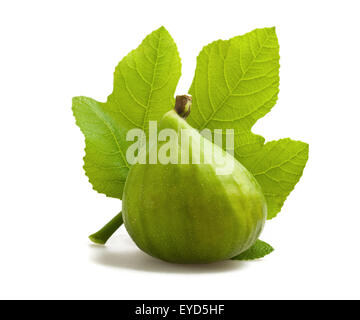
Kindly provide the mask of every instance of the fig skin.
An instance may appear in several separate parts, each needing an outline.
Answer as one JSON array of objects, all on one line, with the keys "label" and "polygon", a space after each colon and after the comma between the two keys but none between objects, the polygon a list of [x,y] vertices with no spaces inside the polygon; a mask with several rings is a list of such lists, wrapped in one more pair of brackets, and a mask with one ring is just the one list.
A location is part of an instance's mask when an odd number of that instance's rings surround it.
[{"label": "fig skin", "polygon": [[[169,262],[178,263],[207,263],[229,259],[248,249],[260,235],[266,219],[267,213],[266,201],[260,187],[254,178],[236,159],[214,144],[214,152],[218,152],[226,157],[226,163],[232,162],[234,166],[233,172],[225,175],[216,175],[216,168],[220,167],[214,162],[207,164],[148,164],[136,164],[131,167],[125,185],[123,199],[123,215],[125,227],[133,240],[139,248],[150,255]],[[178,132],[182,129],[189,129],[189,135],[201,135],[173,110],[165,114],[161,121],[159,129],[170,128]],[[213,143],[200,136],[201,144],[211,144]],[[202,157],[207,156],[199,146]],[[164,143],[158,142],[157,149]],[[181,149],[178,143],[179,153]]]}]

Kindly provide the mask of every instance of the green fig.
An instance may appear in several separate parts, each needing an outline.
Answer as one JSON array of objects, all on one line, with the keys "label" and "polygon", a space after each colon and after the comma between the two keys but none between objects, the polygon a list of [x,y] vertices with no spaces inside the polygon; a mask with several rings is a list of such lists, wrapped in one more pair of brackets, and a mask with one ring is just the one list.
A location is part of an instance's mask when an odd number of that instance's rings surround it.
[{"label": "green fig", "polygon": [[[184,103],[164,115],[159,125],[159,130],[168,129],[184,134],[192,142],[188,151],[181,143],[180,138],[148,145],[143,152],[147,160],[150,153],[155,151],[160,155],[172,143],[176,150],[175,154],[169,163],[135,163],[130,170],[125,185],[123,199],[123,214],[124,224],[129,234],[139,248],[150,255],[166,261],[177,263],[208,263],[232,258],[250,248],[259,236],[265,223],[267,212],[266,202],[261,189],[254,177],[235,158],[218,146],[202,136],[183,119],[190,111],[190,103]],[[189,163],[180,163],[184,156],[189,156]],[[224,161],[220,164],[215,161],[216,157]],[[232,168],[228,173],[223,169]]]}]

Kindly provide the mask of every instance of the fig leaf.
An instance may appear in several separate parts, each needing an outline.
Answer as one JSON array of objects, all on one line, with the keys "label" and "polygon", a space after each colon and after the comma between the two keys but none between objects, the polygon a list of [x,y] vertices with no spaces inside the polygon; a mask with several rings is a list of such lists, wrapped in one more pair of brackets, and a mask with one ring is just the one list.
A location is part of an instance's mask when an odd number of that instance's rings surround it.
[{"label": "fig leaf", "polygon": [[286,198],[300,179],[308,157],[308,145],[302,142],[285,139],[266,143],[264,138],[251,132],[252,127],[256,121],[268,113],[275,104],[277,100],[279,89],[279,45],[274,27],[254,30],[244,35],[235,37],[227,41],[219,40],[204,47],[197,59],[197,65],[194,78],[189,92],[193,99],[192,111],[188,119],[189,124],[200,130],[205,129],[234,129],[235,134],[234,149],[234,155],[257,179],[265,194],[268,206],[268,219],[275,217],[280,210]]},{"label": "fig leaf", "polygon": [[269,254],[274,251],[273,247],[272,247],[268,244],[265,242],[258,239],[249,249],[243,252],[239,255],[232,258],[231,260],[252,260],[261,258]]},{"label": "fig leaf", "polygon": [[303,170],[308,159],[309,148],[308,144],[300,141],[295,141],[287,138],[276,141],[271,141],[262,146],[260,150],[256,153],[247,157],[237,157],[242,163],[254,176],[262,188],[265,197],[267,201],[268,212],[267,219],[273,219],[281,209],[287,197],[301,177]]},{"label": "fig leaf", "polygon": [[84,160],[84,168],[90,182],[95,190],[108,196],[121,199],[124,185],[129,169],[129,165],[125,158],[127,148],[132,142],[126,142],[126,133],[133,128],[140,128],[147,133],[149,120],[160,120],[164,113],[172,109],[174,104],[174,97],[175,89],[181,74],[181,63],[176,45],[170,35],[165,28],[161,27],[146,37],[138,48],[130,52],[116,67],[114,75],[114,87],[106,102],[102,103],[86,97],[73,97],[73,111],[77,124],[85,135],[86,153]]}]

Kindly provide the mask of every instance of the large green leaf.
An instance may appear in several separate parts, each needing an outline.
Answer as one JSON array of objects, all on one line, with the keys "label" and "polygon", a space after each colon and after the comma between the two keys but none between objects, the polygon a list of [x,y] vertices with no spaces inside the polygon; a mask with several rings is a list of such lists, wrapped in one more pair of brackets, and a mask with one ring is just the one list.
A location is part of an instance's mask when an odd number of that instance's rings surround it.
[{"label": "large green leaf", "polygon": [[238,158],[241,162],[255,177],[261,186],[267,201],[268,209],[268,219],[275,217],[282,207],[284,202],[300,178],[308,158],[308,153],[309,149],[308,144],[300,141],[295,141],[288,138],[269,142],[262,146],[259,151],[251,155],[243,157],[238,154]]},{"label": "large green leaf", "polygon": [[266,28],[254,30],[242,36],[238,36],[226,41],[220,40],[214,42],[203,48],[197,59],[197,66],[194,79],[189,92],[193,97],[193,107],[188,121],[191,125],[200,130],[207,128],[212,129],[234,129],[235,137],[234,136],[235,157],[255,175],[265,194],[268,205],[268,218],[274,217],[280,210],[286,198],[300,178],[307,159],[308,145],[299,141],[281,140],[264,144],[264,138],[251,132],[252,127],[256,121],[270,111],[276,102],[279,90],[279,47],[275,28]]},{"label": "large green leaf", "polygon": [[170,35],[165,28],[161,27],[146,37],[138,48],[130,52],[116,67],[114,75],[114,90],[105,103],[98,102],[90,98],[84,97],[74,97],[73,102],[73,111],[78,125],[85,136],[86,150],[84,169],[94,189],[111,197],[122,198],[124,184],[129,168],[126,158],[126,151],[131,142],[126,142],[126,133],[133,128],[143,129],[147,134],[149,120],[160,120],[163,114],[172,108],[174,104],[174,92],[181,73],[181,64],[176,45]]}]

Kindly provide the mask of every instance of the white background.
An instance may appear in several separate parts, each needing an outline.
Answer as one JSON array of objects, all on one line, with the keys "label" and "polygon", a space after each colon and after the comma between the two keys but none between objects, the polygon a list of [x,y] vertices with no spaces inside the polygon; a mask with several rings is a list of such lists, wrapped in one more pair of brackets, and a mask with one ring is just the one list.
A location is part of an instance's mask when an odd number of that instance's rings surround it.
[{"label": "white background", "polygon": [[[359,204],[360,40],[359,1],[177,1],[15,1],[0,2],[0,155],[0,298],[59,298],[170,299],[335,298],[360,298],[360,256],[359,245],[360,215]],[[87,237],[121,209],[121,201],[94,192],[82,169],[84,138],[74,122],[71,110],[71,97],[84,94],[103,102],[112,90],[113,72],[118,61],[141,42],[146,35],[161,25],[165,26],[176,41],[182,60],[182,76],[177,90],[178,94],[186,93],[191,83],[197,55],[204,45],[219,38],[226,39],[264,26],[276,26],[280,44],[281,66],[279,101],[273,111],[257,123],[253,130],[270,140],[289,137],[310,143],[310,157],[303,176],[276,219],[268,222],[261,237],[273,245],[276,251],[263,259],[252,262],[229,261],[203,266],[172,265],[149,257],[135,247],[124,228],[103,248],[91,245]]]}]

